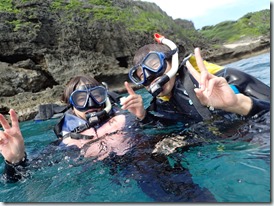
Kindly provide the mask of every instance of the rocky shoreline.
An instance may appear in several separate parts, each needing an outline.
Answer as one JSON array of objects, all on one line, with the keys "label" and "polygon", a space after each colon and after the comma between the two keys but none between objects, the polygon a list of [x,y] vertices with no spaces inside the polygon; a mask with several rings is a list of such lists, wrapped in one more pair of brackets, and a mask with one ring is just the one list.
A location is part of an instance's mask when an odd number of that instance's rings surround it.
[{"label": "rocky shoreline", "polygon": [[[48,104],[63,104],[60,100],[65,85],[71,77],[81,74],[89,74],[101,82],[107,82],[110,90],[120,93],[125,93],[123,83],[128,80],[128,71],[132,64],[132,59],[136,50],[146,44],[155,42],[153,38],[156,28],[161,31],[164,35],[176,43],[180,51],[179,55],[182,59],[185,54],[193,51],[194,47],[200,47],[203,52],[203,57],[208,61],[222,65],[255,55],[270,51],[270,37],[263,37],[243,45],[233,48],[229,48],[221,45],[218,49],[211,47],[209,40],[204,38],[196,31],[192,22],[185,20],[174,20],[166,15],[157,5],[146,2],[119,0],[112,1],[113,5],[106,8],[115,13],[115,8],[119,12],[124,12],[125,8],[135,8],[137,12],[131,14],[133,15],[141,13],[146,14],[154,14],[156,18],[150,15],[154,27],[145,28],[143,24],[137,29],[129,26],[140,26],[139,24],[133,25],[127,25],[124,20],[118,21],[108,18],[96,19],[94,15],[99,7],[83,0],[86,5],[75,10],[66,10],[64,5],[59,7],[53,7],[51,0],[36,0],[30,1],[11,0],[15,11],[0,11],[0,18],[0,80],[1,84],[0,91],[0,112],[8,117],[9,109],[13,108],[18,113],[20,121],[32,120],[38,112],[39,105]],[[133,22],[143,22],[141,15],[132,17]],[[162,21],[170,27],[160,27],[165,26]],[[161,21],[156,17],[161,15]]]},{"label": "rocky shoreline", "polygon": [[228,45],[223,45],[221,48],[209,53],[209,55],[206,55],[206,59],[212,62],[222,65],[228,64],[236,61],[265,53],[270,52],[270,47],[271,43],[269,37],[261,37],[255,40],[251,40],[243,41],[240,43],[235,42],[235,43]]},{"label": "rocky shoreline", "polygon": [[[19,121],[25,121],[34,119],[38,112],[39,105],[48,104],[55,104],[62,105],[60,98],[64,88],[64,85],[55,85],[51,88],[47,88],[40,92],[25,92],[17,94],[13,96],[7,97],[0,97],[0,104],[1,102],[0,112],[5,115],[9,118],[8,112],[11,107],[17,112],[19,117]],[[242,59],[247,58],[258,55],[264,53],[270,52],[270,41],[267,45],[264,41],[262,45],[257,42],[257,43],[251,43],[247,45],[243,46],[239,46],[233,49],[233,50],[225,48],[223,49],[223,53],[213,57],[209,55],[207,59],[213,59],[216,61],[211,61],[223,65]],[[97,77],[100,81],[104,81],[108,83],[110,87],[110,90],[119,93],[125,93],[126,91],[123,85],[124,81],[128,80],[127,77],[127,72],[122,72],[120,73],[116,73],[112,75],[106,75]],[[133,87],[138,90],[141,87]]]}]

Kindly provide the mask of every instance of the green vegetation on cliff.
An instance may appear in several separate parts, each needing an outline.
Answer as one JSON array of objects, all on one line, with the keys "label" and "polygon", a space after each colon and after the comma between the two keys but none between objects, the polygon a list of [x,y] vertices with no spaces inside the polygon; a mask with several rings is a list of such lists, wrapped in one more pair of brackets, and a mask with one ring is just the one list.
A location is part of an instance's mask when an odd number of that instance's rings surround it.
[{"label": "green vegetation on cliff", "polygon": [[26,30],[26,26],[31,25],[35,22],[34,19],[39,19],[39,12],[43,12],[38,5],[47,5],[48,12],[55,14],[58,16],[60,22],[67,25],[79,25],[79,22],[89,25],[96,24],[96,22],[101,22],[101,24],[114,24],[121,25],[129,31],[132,32],[146,33],[163,32],[173,38],[184,39],[188,39],[188,44],[194,42],[199,45],[203,45],[203,39],[199,33],[195,30],[194,26],[191,28],[185,28],[183,22],[179,25],[169,16],[164,12],[155,4],[147,2],[124,0],[43,0],[1,0],[0,5],[0,12],[16,14],[17,17],[10,19],[4,23],[9,23],[13,28],[13,32],[24,30]]},{"label": "green vegetation on cliff", "polygon": [[159,32],[169,36],[172,39],[184,40],[184,46],[203,47],[207,47],[214,44],[219,45],[225,43],[230,43],[242,40],[258,38],[260,36],[270,36],[270,10],[264,10],[259,12],[249,13],[244,16],[237,21],[225,21],[213,26],[207,26],[197,31],[194,27],[189,27],[190,23],[183,22],[187,20],[177,20],[175,21],[164,12],[154,3],[126,0],[0,0],[0,13],[7,13],[15,15],[15,17],[6,19],[5,22],[12,26],[14,32],[29,31],[28,33],[33,33],[33,29],[39,29],[41,25],[39,17],[40,16],[40,5],[46,5],[48,12],[57,16],[59,22],[66,25],[82,25],[93,25],[99,22],[103,25],[120,25],[130,32],[141,33],[150,33]]},{"label": "green vegetation on cliff", "polygon": [[[172,19],[160,10],[155,12],[154,7],[152,12],[143,8],[147,7],[142,5],[148,4],[145,2],[139,2],[121,1],[121,4],[109,0],[68,0],[50,0],[46,1],[49,5],[50,11],[58,13],[62,13],[61,20],[67,22],[77,16],[84,19],[88,19],[93,22],[98,20],[111,21],[117,23],[122,23],[126,25],[129,30],[134,31],[149,31],[159,29],[167,30],[170,23]],[[22,12],[21,9],[24,4],[38,3],[43,1],[35,0],[0,0],[0,12],[18,13]]]},{"label": "green vegetation on cliff", "polygon": [[51,0],[50,6],[53,12],[57,11],[62,12],[66,14],[63,20],[69,17],[77,15],[83,18],[88,19],[91,23],[97,21],[108,21],[120,24],[124,24],[129,31],[144,32],[158,31],[167,30],[171,28],[173,29],[177,27],[176,23],[168,16],[154,4],[146,2],[123,0],[111,1],[113,0],[72,0],[68,1],[64,0]]},{"label": "green vegetation on cliff", "polygon": [[12,11],[13,9],[12,4],[12,0],[1,0],[0,3],[0,11]]},{"label": "green vegetation on cliff", "polygon": [[217,42],[226,43],[230,43],[242,40],[258,38],[260,36],[270,36],[270,10],[266,9],[268,10],[264,10],[257,12],[252,12],[245,15],[237,21],[225,21],[218,24],[214,26],[209,26],[203,27],[200,31],[201,34],[206,37],[214,40]]}]

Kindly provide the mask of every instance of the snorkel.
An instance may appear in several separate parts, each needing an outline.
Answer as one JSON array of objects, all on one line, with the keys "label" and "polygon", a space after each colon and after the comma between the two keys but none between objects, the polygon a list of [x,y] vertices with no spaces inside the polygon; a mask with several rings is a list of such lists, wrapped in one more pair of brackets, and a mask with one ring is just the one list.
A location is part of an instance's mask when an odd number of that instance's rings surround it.
[{"label": "snorkel", "polygon": [[150,87],[148,91],[155,97],[163,91],[162,87],[165,84],[177,73],[179,67],[178,50],[177,46],[171,40],[167,39],[163,36],[157,33],[155,33],[154,36],[155,40],[159,43],[165,44],[166,45],[172,50],[176,49],[176,51],[174,55],[173,53],[172,60],[172,65],[171,69],[153,84]]}]

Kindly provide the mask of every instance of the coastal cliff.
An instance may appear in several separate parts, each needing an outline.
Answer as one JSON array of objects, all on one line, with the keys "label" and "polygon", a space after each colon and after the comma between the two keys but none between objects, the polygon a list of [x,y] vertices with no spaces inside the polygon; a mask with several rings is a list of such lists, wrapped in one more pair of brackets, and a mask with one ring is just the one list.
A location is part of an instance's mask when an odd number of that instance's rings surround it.
[{"label": "coastal cliff", "polygon": [[116,90],[121,87],[124,81],[128,80],[127,73],[132,64],[132,59],[135,51],[140,47],[148,43],[154,43],[153,34],[158,32],[175,42],[178,46],[181,59],[187,53],[192,52],[195,47],[200,47],[206,60],[222,64],[234,61],[241,58],[270,50],[270,37],[266,36],[258,38],[256,42],[234,48],[222,46],[216,48],[212,46],[215,42],[207,38],[195,29],[192,22],[180,19],[174,20],[165,13],[155,4],[146,2],[122,0],[90,1],[34,0],[30,1],[12,0],[4,0],[0,5],[0,75],[0,113],[7,114],[10,108],[15,109],[19,116],[20,121],[31,120],[37,114],[39,105],[51,103],[62,104],[59,100],[65,85],[70,78],[79,74],[90,74],[98,80],[107,82],[111,90]]}]

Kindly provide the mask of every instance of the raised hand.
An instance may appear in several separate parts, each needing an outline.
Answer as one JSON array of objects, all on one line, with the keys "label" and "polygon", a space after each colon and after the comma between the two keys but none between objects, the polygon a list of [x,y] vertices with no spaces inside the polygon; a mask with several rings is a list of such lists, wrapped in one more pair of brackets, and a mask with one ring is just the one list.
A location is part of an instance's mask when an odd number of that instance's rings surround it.
[{"label": "raised hand", "polygon": [[12,163],[16,163],[22,160],[24,157],[25,148],[24,143],[23,137],[20,130],[17,116],[14,110],[10,108],[11,126],[2,114],[0,114],[0,122],[2,126],[4,131],[0,131],[0,151],[4,158],[8,161]]},{"label": "raised hand", "polygon": [[122,107],[121,108],[125,110],[127,110],[133,114],[138,118],[142,120],[145,117],[146,113],[145,109],[144,108],[143,101],[141,95],[136,94],[129,84],[130,83],[126,82],[124,84],[127,91],[129,95],[129,96],[122,98],[121,99],[121,103]]},{"label": "raised hand", "polygon": [[238,94],[236,95],[227,82],[224,77],[219,77],[209,73],[204,65],[203,60],[200,53],[200,49],[196,48],[194,51],[195,56],[198,67],[199,67],[200,73],[196,70],[193,67],[189,61],[187,61],[186,65],[189,71],[193,76],[199,83],[199,88],[196,88],[195,91],[197,97],[203,105],[225,110],[225,111],[234,112],[238,114],[246,115],[250,109],[252,105],[250,98],[242,94]]}]

